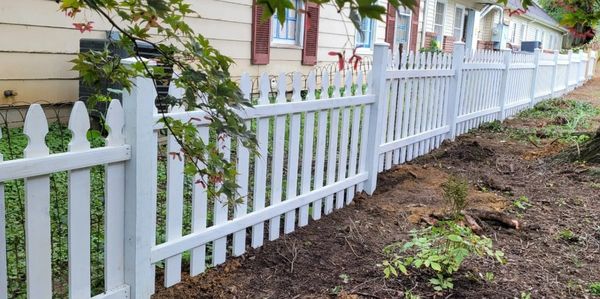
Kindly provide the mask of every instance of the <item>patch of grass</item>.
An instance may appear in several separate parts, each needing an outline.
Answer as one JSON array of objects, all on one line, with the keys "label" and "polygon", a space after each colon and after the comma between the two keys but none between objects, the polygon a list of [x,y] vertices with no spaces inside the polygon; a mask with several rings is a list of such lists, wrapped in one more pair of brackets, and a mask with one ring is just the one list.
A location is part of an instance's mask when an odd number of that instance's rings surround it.
[{"label": "patch of grass", "polygon": [[521,211],[525,211],[526,210],[532,206],[529,201],[528,197],[524,196],[520,196],[520,197],[514,200],[513,202],[513,206]]},{"label": "patch of grass", "polygon": [[483,131],[494,132],[502,132],[506,129],[505,128],[502,123],[498,120],[494,120],[494,121],[482,124],[479,128],[479,129]]},{"label": "patch of grass", "polygon": [[574,232],[569,229],[563,229],[565,230],[561,230],[558,234],[558,238],[565,241],[570,242],[576,242],[580,239],[579,238]]},{"label": "patch of grass", "polygon": [[589,286],[588,288],[591,295],[592,294],[594,296],[600,296],[600,282],[592,282]]},{"label": "patch of grass", "polygon": [[519,117],[523,118],[544,119],[549,121],[540,129],[511,129],[509,135],[514,139],[528,141],[535,144],[539,144],[542,139],[555,139],[563,143],[579,145],[588,140],[591,136],[578,132],[590,128],[592,119],[600,114],[600,109],[588,103],[571,100],[556,99],[538,103],[533,109],[526,110],[520,113]]}]

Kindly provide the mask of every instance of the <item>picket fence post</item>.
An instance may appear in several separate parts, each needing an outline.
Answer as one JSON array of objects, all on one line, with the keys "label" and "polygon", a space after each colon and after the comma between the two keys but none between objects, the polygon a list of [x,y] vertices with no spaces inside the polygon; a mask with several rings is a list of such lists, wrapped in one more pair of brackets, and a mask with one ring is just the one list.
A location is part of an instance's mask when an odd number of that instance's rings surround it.
[{"label": "picket fence post", "polygon": [[503,121],[506,117],[506,106],[508,94],[508,77],[510,70],[510,66],[512,59],[512,54],[511,50],[502,50],[504,58],[504,68],[501,81],[500,92],[500,121]]},{"label": "picket fence post", "polygon": [[[154,181],[152,167],[154,157],[147,154],[149,149],[158,145],[152,143],[153,131],[153,108],[156,95],[154,84],[150,78],[137,77],[132,79],[133,87],[131,92],[125,92],[123,96],[123,107],[125,118],[125,142],[131,146],[131,159],[125,164],[125,236],[124,248],[125,256],[125,283],[130,286],[130,298],[137,299],[147,299],[152,295],[154,284],[152,276],[153,271],[150,254],[153,243],[151,228],[155,217],[152,213],[151,199],[152,193],[149,183]],[[129,59],[122,60],[127,64],[132,64],[135,60]]]},{"label": "picket fence post", "polygon": [[553,63],[554,63],[552,71],[551,84],[551,98],[557,97],[556,96],[556,90],[555,86],[556,84],[556,80],[558,65],[559,52],[558,50],[554,50]]},{"label": "picket fence post", "polygon": [[458,110],[460,91],[462,83],[462,77],[465,54],[465,42],[455,42],[454,44],[452,60],[452,66],[454,75],[450,82],[447,115],[449,130],[447,135],[447,139],[454,140],[456,136],[456,126],[458,115]]},{"label": "picket fence post", "polygon": [[572,50],[568,50],[568,62],[566,72],[565,81],[566,79],[565,85],[565,89],[564,93],[568,92],[569,90],[569,78],[572,65],[572,55],[573,51]]},{"label": "picket fence post", "polygon": [[369,93],[376,95],[375,102],[371,105],[369,119],[368,135],[366,155],[366,161],[368,177],[365,186],[365,191],[371,196],[376,189],[379,161],[379,149],[382,138],[382,131],[385,124],[384,119],[384,107],[388,94],[385,90],[386,74],[389,56],[388,50],[389,44],[377,42],[374,47],[372,74],[372,85]]},{"label": "picket fence post", "polygon": [[531,88],[530,95],[531,100],[530,107],[532,108],[536,105],[535,99],[536,87],[537,83],[537,79],[539,71],[539,64],[541,53],[541,49],[537,48],[534,51],[534,64],[535,66],[533,72]]}]

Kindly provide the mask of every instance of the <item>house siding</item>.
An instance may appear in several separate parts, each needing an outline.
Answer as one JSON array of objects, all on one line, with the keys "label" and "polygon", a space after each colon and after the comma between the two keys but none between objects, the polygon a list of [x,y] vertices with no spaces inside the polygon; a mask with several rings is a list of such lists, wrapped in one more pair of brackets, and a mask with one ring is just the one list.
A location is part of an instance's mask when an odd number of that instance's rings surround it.
[{"label": "house siding", "polygon": [[[562,47],[563,33],[555,28],[546,25],[529,19],[519,15],[508,16],[506,10],[504,20],[505,24],[509,24],[509,36],[508,40],[510,41],[513,30],[516,30],[515,37],[513,43],[519,45],[523,41],[532,41],[536,40],[536,30],[545,32],[542,43],[544,50],[558,50]],[[494,11],[483,17],[480,23],[478,39],[482,42],[487,42],[492,40],[492,30],[499,20],[499,12]],[[554,40],[558,41],[550,45],[550,35],[554,36]],[[524,35],[522,35],[522,26],[525,26],[525,30]]]},{"label": "house siding", "polygon": [[[81,33],[73,28],[73,21],[59,12],[57,2],[44,0],[20,0],[18,1],[1,1],[0,6],[0,53],[0,65],[2,69],[0,76],[0,93],[4,90],[13,90],[17,92],[17,96],[6,98],[0,95],[0,104],[18,104],[38,102],[52,103],[76,100],[79,95],[77,73],[71,70],[70,61],[78,54],[80,39],[103,39],[111,28],[110,24],[88,11],[79,14],[94,22],[94,29],[90,32]],[[310,71],[314,67],[301,65],[302,53],[301,47],[271,47],[270,63],[266,65],[251,65],[252,0],[203,0],[201,1],[189,1],[195,11],[199,12],[200,16],[190,17],[187,21],[194,30],[210,39],[212,45],[224,54],[233,58],[236,63],[231,70],[234,77],[240,76],[244,71],[254,77],[264,72],[275,74],[279,72]],[[319,44],[317,60],[319,64],[336,62],[338,57],[327,55],[331,51],[351,51],[355,42],[356,30],[347,17],[347,10],[339,14],[333,5],[327,4],[320,9]],[[385,23],[378,21],[374,42],[384,41]],[[383,5],[387,5],[387,1],[379,1]],[[365,50],[364,54],[370,54],[371,50]]]}]

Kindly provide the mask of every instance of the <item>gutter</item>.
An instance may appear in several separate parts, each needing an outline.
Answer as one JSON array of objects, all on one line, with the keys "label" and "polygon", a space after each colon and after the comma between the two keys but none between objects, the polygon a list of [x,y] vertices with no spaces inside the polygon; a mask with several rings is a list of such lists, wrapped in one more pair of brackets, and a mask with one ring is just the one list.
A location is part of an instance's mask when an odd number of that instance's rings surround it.
[{"label": "gutter", "polygon": [[[427,17],[427,2],[429,1],[423,1],[423,0],[419,2],[422,3],[423,3],[423,14],[419,16],[422,16],[421,29],[421,33],[420,48],[423,48],[424,46],[426,31],[425,24]],[[416,49],[417,51],[420,49]]]}]

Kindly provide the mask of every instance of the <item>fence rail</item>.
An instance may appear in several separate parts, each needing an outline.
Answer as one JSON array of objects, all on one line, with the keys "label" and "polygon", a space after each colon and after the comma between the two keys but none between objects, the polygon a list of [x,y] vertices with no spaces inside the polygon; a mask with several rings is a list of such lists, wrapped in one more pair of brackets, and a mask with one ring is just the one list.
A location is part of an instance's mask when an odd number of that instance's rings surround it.
[{"label": "fence rail", "polygon": [[[484,51],[466,52],[463,43],[456,43],[452,54],[434,53],[404,53],[399,57],[389,57],[387,44],[376,44],[371,72],[323,73],[320,79],[313,72],[305,77],[295,73],[291,79],[292,93],[290,98],[286,90],[290,85],[286,75],[280,74],[275,85],[267,74],[258,78],[258,95],[254,97],[256,85],[248,76],[241,77],[240,86],[245,97],[256,103],[253,108],[238,112],[258,137],[258,154],[254,155],[238,141],[227,137],[220,141],[223,155],[237,165],[239,192],[244,202],[235,206],[227,205],[227,197],[211,202],[197,178],[184,175],[183,154],[178,142],[156,121],[165,116],[196,123],[200,135],[205,141],[216,138],[203,119],[204,112],[174,107],[165,115],[159,114],[153,105],[156,95],[150,79],[136,77],[135,88],[123,97],[123,107],[118,100],[111,102],[106,120],[109,133],[102,146],[91,148],[87,135],[90,125],[84,103],[76,102],[68,122],[72,138],[66,152],[50,154],[45,139],[48,129],[47,119],[39,105],[32,105],[27,114],[23,131],[29,140],[23,158],[0,162],[0,298],[14,297],[8,282],[14,283],[7,259],[4,186],[20,179],[24,182],[24,202],[26,290],[18,294],[33,298],[51,298],[57,291],[52,269],[50,218],[51,174],[67,171],[68,289],[63,292],[71,298],[148,298],[153,294],[157,271],[162,271],[166,288],[179,282],[186,263],[192,276],[225,262],[227,257],[243,255],[248,246],[261,247],[266,239],[274,240],[351,203],[356,192],[374,193],[378,173],[427,153],[445,141],[490,121],[506,119],[544,99],[561,95],[584,83],[594,72],[596,53],[561,54],[536,52],[532,54]],[[90,231],[90,199],[97,188],[91,188],[90,170],[101,166],[103,230]],[[90,239],[101,240],[103,257],[100,268],[92,267]],[[170,93],[177,97],[182,92],[172,86]],[[102,268],[100,276],[90,274]]]}]

